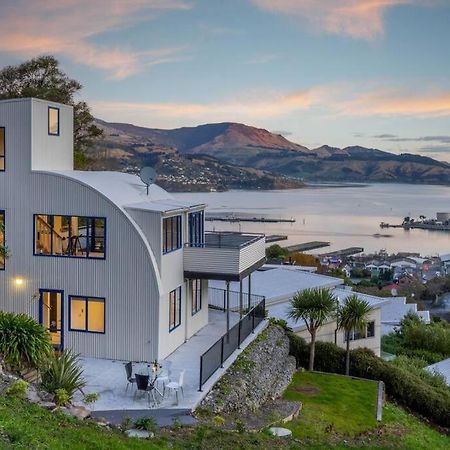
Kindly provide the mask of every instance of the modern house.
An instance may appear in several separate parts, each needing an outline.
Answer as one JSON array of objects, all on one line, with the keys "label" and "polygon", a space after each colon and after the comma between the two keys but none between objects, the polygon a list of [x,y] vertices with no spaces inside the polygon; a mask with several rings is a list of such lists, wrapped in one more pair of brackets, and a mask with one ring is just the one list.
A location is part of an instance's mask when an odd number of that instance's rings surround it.
[{"label": "modern house", "polygon": [[0,310],[27,313],[48,328],[55,348],[68,348],[85,356],[127,360],[149,360],[165,358],[208,323],[208,280],[241,281],[265,262],[265,236],[233,233],[206,233],[204,229],[204,205],[179,202],[155,184],[146,187],[136,175],[113,172],[82,172],[73,170],[73,107],[36,99],[0,100],[0,219],[6,226],[0,238],[10,249],[10,258],[0,262]]}]

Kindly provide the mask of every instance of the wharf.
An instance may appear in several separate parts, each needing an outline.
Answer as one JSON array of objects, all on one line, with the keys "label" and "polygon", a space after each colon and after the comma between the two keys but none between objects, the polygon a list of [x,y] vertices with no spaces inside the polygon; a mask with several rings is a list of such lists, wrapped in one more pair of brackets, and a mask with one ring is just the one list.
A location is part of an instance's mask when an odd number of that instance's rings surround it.
[{"label": "wharf", "polygon": [[272,243],[281,241],[289,239],[287,235],[266,235],[266,243]]},{"label": "wharf", "polygon": [[287,251],[292,252],[300,252],[312,250],[316,249],[330,246],[330,242],[314,241],[310,242],[292,245],[290,246],[284,247]]},{"label": "wharf", "polygon": [[248,222],[271,223],[295,223],[297,219],[291,218],[282,218],[258,216],[251,217],[251,216],[222,215],[206,215],[205,220],[208,221],[236,222]]},{"label": "wharf", "polygon": [[322,254],[319,256],[324,257],[342,257],[351,256],[360,253],[364,252],[364,248],[360,247],[350,247],[344,249],[331,252]]}]

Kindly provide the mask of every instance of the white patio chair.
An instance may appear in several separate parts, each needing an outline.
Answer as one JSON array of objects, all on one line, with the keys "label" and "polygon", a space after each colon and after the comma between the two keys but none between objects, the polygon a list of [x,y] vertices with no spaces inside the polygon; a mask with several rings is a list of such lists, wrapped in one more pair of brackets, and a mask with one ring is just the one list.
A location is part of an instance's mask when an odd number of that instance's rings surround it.
[{"label": "white patio chair", "polygon": [[172,381],[167,384],[166,387],[169,391],[169,395],[172,391],[176,394],[177,405],[179,400],[178,397],[178,393],[180,390],[184,398],[184,393],[183,388],[184,380],[185,370],[181,370],[178,382]]}]

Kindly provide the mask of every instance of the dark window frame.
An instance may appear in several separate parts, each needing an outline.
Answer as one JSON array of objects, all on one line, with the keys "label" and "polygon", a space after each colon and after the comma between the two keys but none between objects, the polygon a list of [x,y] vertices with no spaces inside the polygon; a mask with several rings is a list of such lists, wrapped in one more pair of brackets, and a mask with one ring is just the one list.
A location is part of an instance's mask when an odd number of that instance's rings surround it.
[{"label": "dark window frame", "polygon": [[202,308],[202,292],[203,284],[201,279],[194,279],[192,280],[191,281],[191,315],[193,316],[200,312]]},{"label": "dark window frame", "polygon": [[194,247],[202,247],[205,241],[204,238],[204,210],[192,212],[188,214],[188,242],[189,246]]},{"label": "dark window frame", "polygon": [[5,172],[6,170],[6,127],[2,126],[0,126],[0,130],[3,130],[3,156],[0,155],[0,160],[3,160],[3,168],[0,168],[0,172]]},{"label": "dark window frame", "polygon": [[[34,256],[67,258],[97,260],[106,260],[107,242],[107,217],[99,217],[76,215],[54,214],[48,214],[38,213],[33,215],[33,254]],[[70,249],[68,255],[53,254],[53,225],[49,225],[51,229],[51,239],[50,237],[51,247],[50,254],[37,253],[36,248],[37,241],[36,236],[36,222],[38,216],[57,217],[62,217],[71,218],[76,217],[79,219],[86,219],[87,236],[86,237],[86,256],[80,255],[74,255],[70,254]],[[89,249],[91,240],[94,239],[94,243],[97,236],[89,234],[96,228],[91,226],[93,222],[95,226],[95,220],[104,220],[103,237],[103,256],[98,257],[94,256],[89,256]],[[71,239],[71,229],[69,226],[69,239]]]},{"label": "dark window frame", "polygon": [[[4,227],[4,231],[1,231],[0,229],[0,234],[2,234],[3,241],[3,245],[6,246],[6,214],[5,210],[0,209],[0,217],[4,220],[2,220]],[[0,271],[2,271],[6,270],[6,259],[2,262],[0,259]]]},{"label": "dark window frame", "polygon": [[162,251],[163,255],[173,252],[182,248],[183,237],[182,222],[182,215],[174,215],[176,216],[163,217],[162,224]]},{"label": "dark window frame", "polygon": [[[60,136],[60,108],[59,108],[52,106],[48,106],[48,135],[51,136]],[[50,131],[50,111],[52,110],[57,111],[57,132],[55,133]]]},{"label": "dark window frame", "polygon": [[[95,334],[106,334],[106,299],[103,297],[90,296],[78,295],[69,295],[69,318],[68,316],[69,323],[68,330],[71,331],[84,333]],[[89,330],[89,303],[90,298],[96,302],[103,302],[103,331],[93,331]],[[86,306],[85,317],[85,329],[72,328],[72,300],[80,300],[84,301]]]},{"label": "dark window frame", "polygon": [[[367,323],[367,324],[364,335],[362,335],[358,332],[356,330],[352,330],[350,333],[350,341],[356,341],[358,340],[371,338],[375,337],[376,333],[375,332],[375,321],[371,321]],[[369,334],[369,327],[372,328],[373,326],[373,334]],[[346,343],[347,339],[346,333],[344,335],[344,343],[345,341]]]},{"label": "dark window frame", "polygon": [[[182,294],[182,288],[181,286],[169,292],[169,333],[180,327],[181,323],[181,310],[182,300],[181,302]],[[171,306],[173,300],[174,316],[174,321],[172,325]]]}]

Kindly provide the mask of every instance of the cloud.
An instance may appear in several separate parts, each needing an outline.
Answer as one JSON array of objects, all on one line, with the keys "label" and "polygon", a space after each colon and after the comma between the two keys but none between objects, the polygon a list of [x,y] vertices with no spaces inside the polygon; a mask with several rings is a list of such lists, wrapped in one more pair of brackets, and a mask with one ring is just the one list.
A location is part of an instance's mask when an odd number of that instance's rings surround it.
[{"label": "cloud", "polygon": [[372,40],[383,35],[384,29],[384,15],[390,8],[407,5],[432,5],[438,2],[432,0],[249,0],[260,8],[267,11],[286,15],[294,20],[299,18],[304,20],[314,29],[333,34],[344,35],[359,39]]},{"label": "cloud", "polygon": [[446,136],[442,135],[444,136],[434,136],[412,137],[394,137],[393,139],[389,139],[390,141],[395,142],[437,142],[445,144],[450,144],[450,136]]},{"label": "cloud", "polygon": [[293,132],[282,130],[273,130],[272,133],[280,135],[286,137],[286,136],[290,136],[293,135]]},{"label": "cloud", "polygon": [[169,10],[185,10],[191,6],[183,0],[130,0],[124,1],[102,0],[60,0],[56,1],[46,0],[7,0],[6,4],[2,6],[2,24],[0,28],[0,51],[27,58],[43,54],[54,54],[67,56],[76,62],[107,71],[113,79],[123,79],[140,71],[146,67],[178,60],[180,49],[174,48],[166,48],[146,50],[136,50],[122,46],[100,46],[92,43],[92,38],[103,33],[114,31],[129,26],[139,20],[149,20],[158,13]]},{"label": "cloud", "polygon": [[422,147],[421,146],[420,151],[426,153],[431,153],[435,154],[440,153],[450,154],[450,147],[448,146],[429,146],[427,147]]},{"label": "cloud", "polygon": [[275,60],[279,58],[277,55],[273,54],[259,54],[249,59],[246,63],[249,64],[266,64]]}]

